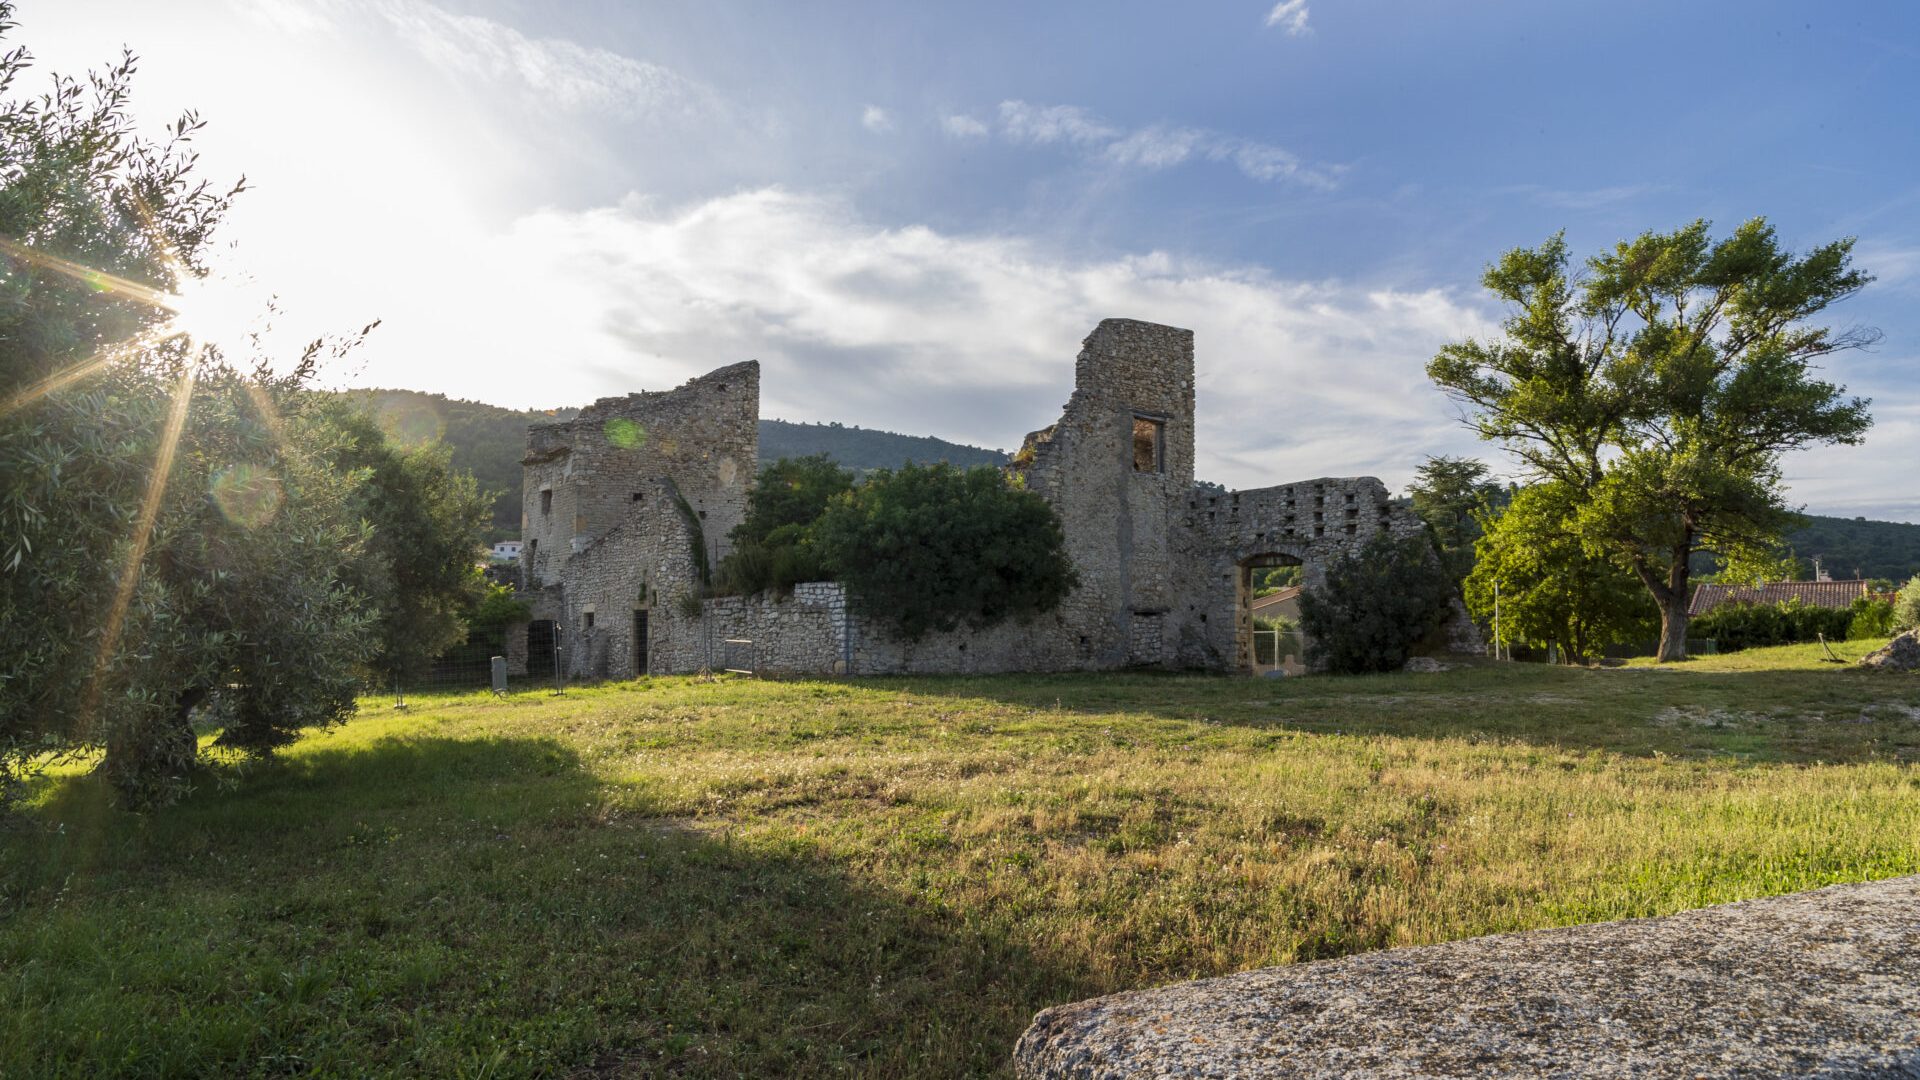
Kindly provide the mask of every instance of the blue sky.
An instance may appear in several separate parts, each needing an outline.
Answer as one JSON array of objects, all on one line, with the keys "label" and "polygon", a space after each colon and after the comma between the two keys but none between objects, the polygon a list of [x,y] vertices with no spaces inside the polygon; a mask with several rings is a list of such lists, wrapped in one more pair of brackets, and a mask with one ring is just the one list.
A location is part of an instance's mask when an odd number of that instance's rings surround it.
[{"label": "blue sky", "polygon": [[231,219],[227,267],[279,295],[287,335],[386,321],[336,383],[409,386],[516,406],[552,406],[676,382],[748,356],[762,360],[765,415],[863,424],[1007,448],[1057,416],[1080,339],[1101,316],[1131,316],[1192,327],[1198,336],[1200,474],[1237,487],[1367,472],[1399,487],[1425,453],[1499,454],[1471,437],[1421,371],[1444,341],[1488,332],[1498,317],[1476,280],[1498,253],[1565,229],[1576,253],[1703,216],[1725,226],[1763,214],[1796,249],[1850,234],[1878,284],[1833,311],[1833,323],[1880,327],[1881,346],[1832,360],[1829,375],[1875,400],[1876,427],[1865,445],[1796,455],[1785,463],[1795,498],[1820,512],[1920,521],[1920,219],[1920,4],[1412,2],[1408,0],[1281,0],[1275,3],[869,5],[570,3],[482,0],[21,0],[15,38],[56,71],[97,67],[125,43],[144,57],[135,103],[153,125],[190,106],[211,122],[200,145],[209,175],[247,174],[255,186]]}]

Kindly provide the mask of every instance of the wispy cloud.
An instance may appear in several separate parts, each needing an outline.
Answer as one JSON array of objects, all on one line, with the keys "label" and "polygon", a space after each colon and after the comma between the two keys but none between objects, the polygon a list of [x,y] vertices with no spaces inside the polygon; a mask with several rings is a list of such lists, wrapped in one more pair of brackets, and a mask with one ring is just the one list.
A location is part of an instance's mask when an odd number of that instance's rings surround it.
[{"label": "wispy cloud", "polygon": [[952,137],[965,139],[980,138],[990,134],[987,125],[975,117],[965,114],[953,114],[945,117],[942,121],[943,129]]},{"label": "wispy cloud", "polygon": [[1194,160],[1230,163],[1250,179],[1262,182],[1286,181],[1321,190],[1334,188],[1343,167],[1308,163],[1284,148],[1208,129],[1156,124],[1129,131],[1112,125],[1082,107],[1067,105],[1036,105],[1017,100],[1002,101],[999,111],[1000,134],[1010,141],[1034,145],[1063,144],[1094,152],[1100,158],[1117,166],[1159,170]]},{"label": "wispy cloud", "polygon": [[763,188],[666,211],[640,199],[584,212],[546,210],[522,219],[494,256],[514,264],[532,289],[520,305],[542,314],[524,342],[489,331],[483,350],[523,394],[516,357],[536,337],[539,352],[573,357],[542,388],[555,402],[670,385],[718,364],[756,356],[765,367],[763,413],[797,419],[833,419],[1011,448],[1025,432],[1053,421],[1070,382],[1078,342],[1102,317],[1130,316],[1194,328],[1198,337],[1203,475],[1241,487],[1309,476],[1377,473],[1398,486],[1423,452],[1473,452],[1472,440],[1422,374],[1422,366],[1444,341],[1493,330],[1482,315],[1444,292],[1375,290],[1339,283],[1282,280],[1256,268],[1192,260],[1157,252],[1104,260],[1075,257],[1019,235],[948,233],[921,226],[884,228],[865,221],[846,202]]},{"label": "wispy cloud", "polygon": [[1289,36],[1298,36],[1312,32],[1309,24],[1310,12],[1307,0],[1280,0],[1269,12],[1265,20],[1265,25],[1270,28],[1281,27]]},{"label": "wispy cloud", "polygon": [[328,7],[375,14],[387,22],[405,44],[435,66],[458,75],[517,86],[547,106],[575,112],[589,112],[629,119],[690,119],[710,113],[719,102],[712,90],[659,64],[558,38],[534,38],[493,19],[454,13],[424,0],[330,0]]},{"label": "wispy cloud", "polygon": [[890,133],[895,127],[891,116],[887,110],[877,105],[868,104],[864,107],[861,117],[861,124],[867,131],[878,134]]},{"label": "wispy cloud", "polygon": [[1542,205],[1560,209],[1583,211],[1595,210],[1630,202],[1664,190],[1664,185],[1641,183],[1585,189],[1559,189],[1536,184],[1510,185],[1495,189],[1496,194],[1522,196]]},{"label": "wispy cloud", "polygon": [[1094,145],[1108,143],[1122,136],[1123,132],[1100,121],[1086,109],[1070,105],[1036,106],[1017,99],[1001,102],[999,113],[1003,133],[1012,140],[1040,144],[1063,142],[1080,145]]}]

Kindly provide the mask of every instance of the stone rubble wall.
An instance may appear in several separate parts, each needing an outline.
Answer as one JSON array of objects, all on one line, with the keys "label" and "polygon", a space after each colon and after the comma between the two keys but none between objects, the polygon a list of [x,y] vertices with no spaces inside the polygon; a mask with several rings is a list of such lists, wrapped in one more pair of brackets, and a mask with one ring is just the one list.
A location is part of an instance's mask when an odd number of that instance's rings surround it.
[{"label": "stone rubble wall", "polygon": [[537,588],[561,581],[572,558],[626,521],[634,498],[658,497],[648,486],[668,477],[702,523],[710,547],[723,546],[726,535],[744,518],[747,491],[757,467],[759,369],[756,361],[716,369],[673,390],[600,399],[571,421],[531,427],[523,467],[523,560],[526,588]]}]

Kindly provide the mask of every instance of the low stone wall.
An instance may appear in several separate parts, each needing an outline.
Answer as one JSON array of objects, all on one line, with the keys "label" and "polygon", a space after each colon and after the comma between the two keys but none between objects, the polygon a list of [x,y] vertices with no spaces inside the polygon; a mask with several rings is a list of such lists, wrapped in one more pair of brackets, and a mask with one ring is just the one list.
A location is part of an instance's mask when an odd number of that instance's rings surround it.
[{"label": "low stone wall", "polygon": [[1013,1061],[1019,1077],[1054,1080],[1132,1077],[1920,1077],[1920,877],[1908,877],[1720,906],[1664,917],[1497,936],[1284,967],[1089,1000],[1040,1012],[1017,1046]]}]

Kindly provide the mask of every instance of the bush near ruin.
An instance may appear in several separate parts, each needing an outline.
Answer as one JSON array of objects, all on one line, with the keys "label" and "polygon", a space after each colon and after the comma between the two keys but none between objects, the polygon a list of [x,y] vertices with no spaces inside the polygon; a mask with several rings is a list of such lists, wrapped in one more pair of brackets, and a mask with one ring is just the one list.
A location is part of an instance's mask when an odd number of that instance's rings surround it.
[{"label": "bush near ruin", "polygon": [[1399,538],[1381,532],[1355,553],[1342,557],[1329,567],[1323,585],[1306,590],[1301,596],[1301,627],[1307,637],[1308,663],[1339,675],[1396,671],[1405,664],[1415,646],[1445,619],[1453,595],[1452,580],[1425,536]]}]

